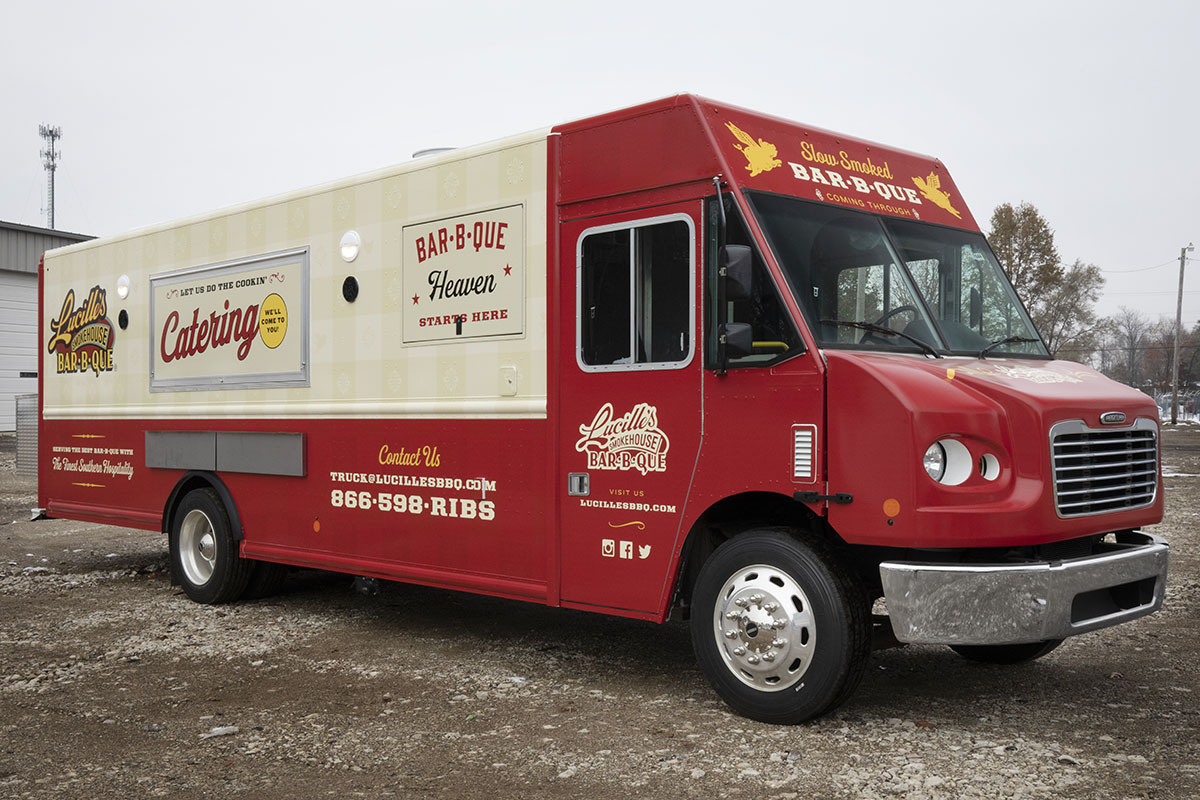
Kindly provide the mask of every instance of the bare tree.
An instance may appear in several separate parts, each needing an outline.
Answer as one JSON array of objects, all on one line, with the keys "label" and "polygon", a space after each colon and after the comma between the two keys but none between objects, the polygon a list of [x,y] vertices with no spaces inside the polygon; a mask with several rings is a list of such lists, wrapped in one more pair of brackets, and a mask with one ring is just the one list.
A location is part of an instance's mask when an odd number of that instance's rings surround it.
[{"label": "bare tree", "polygon": [[1108,319],[1112,326],[1114,348],[1123,356],[1112,365],[1113,370],[1110,376],[1137,388],[1142,384],[1144,371],[1141,367],[1140,360],[1147,342],[1151,324],[1142,312],[1121,305],[1117,313]]},{"label": "bare tree", "polygon": [[1100,269],[1092,264],[1086,264],[1077,259],[1042,296],[1032,303],[1031,313],[1034,317],[1034,323],[1054,357],[1068,357],[1074,360],[1085,361],[1097,347],[1102,333],[1101,320],[1097,318],[1094,308],[1104,282]]}]

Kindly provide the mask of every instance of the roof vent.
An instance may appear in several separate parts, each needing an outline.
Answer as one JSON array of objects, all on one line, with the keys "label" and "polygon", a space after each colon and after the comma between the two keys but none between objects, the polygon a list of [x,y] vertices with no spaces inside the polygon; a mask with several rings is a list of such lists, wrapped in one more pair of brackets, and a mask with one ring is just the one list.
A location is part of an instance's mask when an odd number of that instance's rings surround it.
[{"label": "roof vent", "polygon": [[434,147],[418,150],[412,154],[412,159],[418,159],[437,155],[455,150],[458,148],[450,147]]}]

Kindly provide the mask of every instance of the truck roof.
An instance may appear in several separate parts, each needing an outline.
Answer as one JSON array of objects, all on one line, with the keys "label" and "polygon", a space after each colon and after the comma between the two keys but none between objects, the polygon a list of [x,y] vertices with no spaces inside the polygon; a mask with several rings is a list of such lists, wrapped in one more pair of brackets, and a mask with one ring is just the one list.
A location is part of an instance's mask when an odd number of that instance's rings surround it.
[{"label": "truck roof", "polygon": [[375,170],[275,195],[264,197],[182,218],[169,220],[54,250],[54,256],[68,254],[93,247],[130,239],[243,213],[253,209],[281,204],[427,169],[443,163],[466,160],[478,155],[522,146],[534,142],[544,141],[550,133],[550,129],[540,129],[479,144],[447,149],[434,155],[419,157]]},{"label": "truck roof", "polygon": [[975,231],[979,229],[943,164],[934,157],[811,126],[689,94],[682,94],[553,127],[552,132],[563,137],[559,202],[571,203],[648,188],[712,179],[716,174],[740,189],[776,192],[898,217],[927,221]]},{"label": "truck roof", "polygon": [[560,138],[562,150],[557,200],[564,205],[653,187],[711,180],[717,175],[740,189],[771,191],[901,217],[920,219],[972,230],[980,230],[942,164],[934,157],[815,127],[691,94],[680,94],[489,142],[454,149],[334,181],[60,248],[55,256],[115,241],[127,239],[340,189],[547,138]]}]

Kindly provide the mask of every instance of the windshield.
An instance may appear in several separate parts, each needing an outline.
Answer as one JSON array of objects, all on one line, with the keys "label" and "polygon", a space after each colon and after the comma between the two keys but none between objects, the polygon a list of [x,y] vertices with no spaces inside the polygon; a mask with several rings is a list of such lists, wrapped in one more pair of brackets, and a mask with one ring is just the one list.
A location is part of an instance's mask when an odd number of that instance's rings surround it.
[{"label": "windshield", "polygon": [[974,354],[1047,356],[1042,343],[982,235],[927,224],[889,219],[840,207],[772,194],[749,192],[748,198],[814,335],[823,346],[911,352]]},{"label": "windshield", "polygon": [[986,347],[989,354],[1049,357],[1025,310],[981,234],[900,220],[887,219],[883,222],[897,244],[918,289],[937,319],[937,323],[951,350],[978,353]]}]

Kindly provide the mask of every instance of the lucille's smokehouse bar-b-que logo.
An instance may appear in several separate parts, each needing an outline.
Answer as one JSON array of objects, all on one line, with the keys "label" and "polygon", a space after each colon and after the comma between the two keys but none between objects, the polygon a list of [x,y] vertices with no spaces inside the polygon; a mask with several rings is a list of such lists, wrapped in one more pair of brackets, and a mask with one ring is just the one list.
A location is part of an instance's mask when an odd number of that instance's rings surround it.
[{"label": "lucille's smokehouse bar-b-que logo", "polygon": [[56,373],[85,373],[90,370],[97,376],[114,368],[113,359],[114,327],[107,317],[106,291],[98,285],[91,288],[86,299],[76,309],[74,289],[69,290],[64,298],[58,317],[51,320],[50,326],[52,334],[47,344],[47,352],[56,356]]},{"label": "lucille's smokehouse bar-b-que logo", "polygon": [[576,451],[587,453],[587,468],[605,470],[637,470],[643,475],[653,472],[666,472],[669,438],[657,425],[657,411],[655,406],[640,402],[629,412],[617,418],[612,403],[605,403],[590,423],[578,426],[581,437],[575,444]]}]

